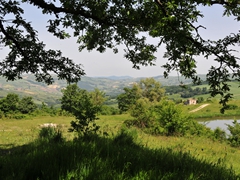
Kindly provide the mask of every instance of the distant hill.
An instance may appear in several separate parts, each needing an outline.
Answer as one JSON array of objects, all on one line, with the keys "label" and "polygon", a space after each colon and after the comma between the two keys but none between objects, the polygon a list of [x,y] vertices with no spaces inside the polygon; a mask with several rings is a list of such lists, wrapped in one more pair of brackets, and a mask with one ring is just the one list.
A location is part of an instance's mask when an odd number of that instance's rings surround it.
[{"label": "distant hill", "polygon": [[[67,85],[66,81],[58,80],[55,76],[55,81],[52,85],[48,85],[35,81],[35,77],[32,75],[24,75],[22,80],[10,81],[7,82],[4,78],[0,77],[0,98],[5,96],[10,92],[14,93],[19,94],[20,97],[27,96],[32,96],[34,100],[38,105],[44,102],[50,106],[58,104],[60,103],[59,99],[62,97],[61,89],[65,88]],[[81,81],[77,83],[79,87],[86,90],[91,91],[97,88],[103,91],[108,95],[113,97],[123,92],[123,87],[130,87],[134,83],[140,81],[143,77],[139,78],[135,78],[128,76],[124,76],[94,77],[89,77],[85,76],[87,77],[82,77]],[[156,76],[155,79],[160,82],[163,86],[178,85],[182,82],[186,84],[190,84],[191,80],[180,77],[175,76],[171,76],[166,79],[162,76]],[[202,76],[203,80],[205,77],[203,74]]]},{"label": "distant hill", "polygon": [[118,80],[122,80],[131,79],[134,77],[128,76],[101,76],[103,77],[99,76],[101,77],[92,77],[95,78],[105,79]]}]

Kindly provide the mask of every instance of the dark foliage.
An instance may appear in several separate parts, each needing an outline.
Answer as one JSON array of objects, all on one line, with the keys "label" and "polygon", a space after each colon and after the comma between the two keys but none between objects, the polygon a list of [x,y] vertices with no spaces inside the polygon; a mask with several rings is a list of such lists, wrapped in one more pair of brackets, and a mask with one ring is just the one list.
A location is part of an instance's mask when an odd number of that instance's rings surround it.
[{"label": "dark foliage", "polygon": [[[216,62],[216,66],[210,66],[207,75],[207,80],[210,86],[210,92],[211,96],[219,95],[223,98],[219,101],[223,106],[222,112],[224,112],[227,103],[232,96],[229,92],[230,88],[227,82],[233,80],[240,80],[239,65],[239,58],[235,52],[237,48],[233,49],[234,46],[238,46],[240,41],[240,32],[228,34],[219,40],[205,39],[199,32],[204,26],[197,21],[205,15],[197,8],[200,6],[213,6],[217,4],[223,8],[223,16],[229,16],[233,17],[237,23],[240,19],[240,5],[239,0],[223,1],[204,0],[198,1],[186,0],[188,1],[163,1],[157,0],[153,1],[131,0],[126,1],[106,0],[92,1],[77,0],[66,1],[30,0],[16,1],[10,1],[0,0],[0,42],[3,47],[9,47],[9,54],[0,62],[0,75],[5,77],[9,80],[14,80],[22,77],[22,73],[33,73],[38,81],[43,81],[50,84],[54,81],[50,72],[56,73],[59,79],[65,79],[69,82],[76,82],[85,74],[80,65],[74,63],[71,59],[62,56],[62,52],[58,50],[47,50],[44,43],[39,40],[38,33],[24,17],[24,11],[21,6],[23,2],[38,8],[44,14],[51,15],[48,21],[47,30],[54,36],[60,39],[65,39],[71,36],[78,38],[79,50],[96,50],[102,53],[108,49],[112,49],[114,53],[118,53],[119,45],[125,45],[125,52],[124,57],[133,63],[133,68],[140,69],[140,66],[154,65],[156,60],[155,54],[160,46],[163,45],[167,48],[163,58],[167,58],[167,63],[163,66],[165,69],[164,76],[167,77],[171,71],[176,70],[183,76],[192,79],[194,83],[199,84],[201,80],[197,74],[197,61],[196,57],[201,56],[207,59],[211,58]],[[157,43],[152,43],[148,41],[148,35],[152,38],[156,39]],[[72,35],[66,32],[67,28],[71,28]]]}]

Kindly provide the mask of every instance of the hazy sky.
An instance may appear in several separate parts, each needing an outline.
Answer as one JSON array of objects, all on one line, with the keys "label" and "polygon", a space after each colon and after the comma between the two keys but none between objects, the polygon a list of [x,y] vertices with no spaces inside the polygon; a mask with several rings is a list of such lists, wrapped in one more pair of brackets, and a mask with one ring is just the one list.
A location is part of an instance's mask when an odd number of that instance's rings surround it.
[{"label": "hazy sky", "polygon": [[[77,63],[82,64],[85,70],[87,76],[112,76],[110,75],[123,76],[128,75],[134,77],[148,77],[162,75],[164,70],[161,66],[166,63],[166,59],[163,59],[164,48],[159,49],[156,55],[157,57],[156,66],[148,67],[143,67],[139,70],[132,69],[132,63],[127,60],[123,57],[124,52],[120,50],[118,54],[113,54],[111,49],[108,50],[104,53],[100,53],[92,51],[90,52],[87,51],[81,52],[78,51],[78,46],[76,43],[76,39],[72,38],[65,40],[59,40],[46,31],[46,22],[49,18],[42,16],[42,15],[40,10],[28,5],[24,5],[25,12],[24,16],[27,20],[32,22],[34,27],[39,33],[39,39],[44,42],[48,46],[45,48],[49,49],[49,48],[58,50],[59,49],[62,51],[64,56],[67,56],[72,59]],[[210,8],[208,7],[200,8],[204,13],[205,17],[199,20],[199,23],[203,25],[208,29],[200,31],[203,37],[210,38],[216,40],[219,38],[222,38],[231,33],[237,33],[240,28],[240,22],[234,21],[232,17],[222,17],[223,10],[220,6],[216,5]],[[214,62],[200,57],[198,59],[198,70],[197,68],[199,74],[206,74],[211,64]],[[4,55],[6,51],[4,48],[1,52],[0,58],[4,58]],[[172,73],[172,75],[176,75],[176,73]],[[236,48],[239,49],[239,46]]]}]

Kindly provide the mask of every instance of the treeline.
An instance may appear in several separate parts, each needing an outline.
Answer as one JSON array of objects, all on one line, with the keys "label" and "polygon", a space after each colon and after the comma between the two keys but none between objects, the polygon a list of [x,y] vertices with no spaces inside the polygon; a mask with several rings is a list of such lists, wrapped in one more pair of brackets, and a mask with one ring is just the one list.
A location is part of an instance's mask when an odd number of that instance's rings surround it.
[{"label": "treeline", "polygon": [[[232,125],[227,125],[229,133],[228,135],[224,130],[218,128],[213,131],[209,128],[204,125],[199,123],[195,120],[182,109],[182,106],[171,100],[167,98],[164,89],[159,82],[156,81],[152,78],[148,78],[142,80],[138,83],[129,88],[124,88],[124,92],[117,97],[118,101],[119,109],[123,112],[127,111],[134,119],[123,121],[127,128],[133,126],[139,128],[146,133],[154,135],[179,136],[204,136],[217,141],[230,143],[229,144],[234,147],[240,147],[240,140],[239,136],[240,128],[240,124],[235,120]],[[202,88],[198,88],[198,87],[194,89],[189,87],[189,91],[196,95],[202,93],[207,93],[207,88]],[[239,108],[235,105],[227,105],[227,109],[236,109]],[[204,100],[201,96],[197,100],[200,102]],[[171,88],[177,92],[177,88],[181,88],[180,86],[175,89]]]},{"label": "treeline", "polygon": [[[124,123],[126,127],[134,126],[141,129],[143,132],[155,135],[178,136],[189,136],[187,135],[205,136],[222,141],[227,141],[233,146],[239,147],[240,143],[239,134],[240,126],[238,123],[234,122],[233,126],[228,125],[228,129],[230,132],[230,136],[227,136],[225,131],[218,129],[211,131],[210,129],[194,120],[192,117],[182,110],[182,106],[167,98],[165,90],[160,83],[151,78],[142,79],[142,80],[131,87],[125,87],[124,92],[117,97],[118,105],[118,109],[111,106],[104,105],[107,99],[105,93],[96,88],[94,91],[89,92],[80,88],[75,84],[71,84],[62,90],[63,95],[61,99],[61,108],[57,109],[52,107],[48,107],[44,102],[41,106],[37,106],[34,102],[32,97],[25,97],[21,98],[16,94],[11,93],[0,100],[0,114],[1,118],[5,117],[19,119],[24,118],[29,115],[63,115],[74,116],[75,120],[71,122],[71,128],[68,130],[77,132],[80,136],[95,133],[101,128],[94,122],[98,119],[98,115],[111,115],[121,113],[128,113],[132,116],[131,120],[126,120]],[[234,105],[227,107],[235,110],[238,107]],[[202,88],[201,92],[207,90],[206,88]],[[197,92],[201,88],[195,88]]]},{"label": "treeline", "polygon": [[[44,102],[43,101],[41,105],[35,103],[33,97],[29,96],[22,97],[22,98],[17,94],[13,93],[9,93],[6,97],[2,97],[0,100],[0,118],[6,118],[21,119],[32,116],[44,115],[59,116],[72,116],[72,113],[67,112],[64,108],[61,107],[57,108],[50,106]],[[88,93],[92,102],[98,107],[97,115],[112,115],[119,114],[119,109],[112,106],[107,105],[107,103],[105,104],[109,99],[108,98],[103,92],[98,89],[93,90],[95,91],[88,92],[84,90],[84,93]],[[85,98],[78,96],[76,92],[71,92],[71,89],[70,92],[74,94],[74,97],[70,96],[71,98],[75,98],[79,101],[81,101]],[[73,100],[68,99],[71,104]],[[76,109],[77,107],[80,104],[76,104]],[[80,87],[76,89],[80,91]],[[61,98],[60,102],[64,100],[62,99]]]},{"label": "treeline", "polygon": [[[121,113],[128,113],[132,116],[131,120],[125,120],[124,122],[125,128],[129,128],[132,126],[139,128],[144,132],[154,135],[169,136],[205,136],[215,140],[224,141],[228,142],[233,146],[240,146],[240,140],[236,139],[238,135],[234,132],[239,132],[240,126],[237,122],[232,126],[228,125],[228,129],[231,135],[227,137],[226,132],[220,129],[217,129],[213,131],[204,125],[197,122],[183,110],[181,105],[178,105],[173,101],[167,98],[164,87],[158,82],[152,78],[146,78],[137,83],[132,85],[132,87],[125,87],[124,92],[117,97],[118,107]],[[62,90],[63,94],[61,101],[63,109],[75,116],[75,120],[71,122],[71,128],[68,130],[76,132],[81,136],[88,136],[99,132],[99,127],[95,122],[98,118],[97,116],[103,113],[104,109],[109,106],[104,105],[106,98],[105,94],[97,89],[91,92],[81,89],[75,84],[68,86],[66,89]],[[200,91],[200,88],[195,88],[197,92]],[[204,87],[201,91],[208,91]]]},{"label": "treeline", "polygon": [[167,86],[165,87],[164,87],[167,95],[168,94],[170,95],[175,94],[181,94],[179,95],[183,98],[189,98],[194,96],[199,95],[209,94],[209,89],[208,91],[207,87],[199,88],[201,87],[192,88],[194,87],[189,87],[173,86]]},{"label": "treeline", "polygon": [[50,107],[43,102],[40,106],[35,103],[32,97],[28,96],[26,96],[22,98],[20,98],[18,94],[12,93],[8,93],[7,96],[0,99],[0,118],[8,118],[21,119],[25,118],[29,116],[44,115],[49,115],[53,116],[58,115],[69,115],[69,113],[62,111],[60,108],[58,109],[51,106]]}]

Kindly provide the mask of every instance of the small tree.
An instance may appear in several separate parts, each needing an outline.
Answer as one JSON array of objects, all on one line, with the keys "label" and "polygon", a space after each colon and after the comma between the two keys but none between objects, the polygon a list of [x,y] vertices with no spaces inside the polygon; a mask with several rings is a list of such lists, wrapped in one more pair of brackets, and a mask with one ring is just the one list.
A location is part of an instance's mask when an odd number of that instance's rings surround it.
[{"label": "small tree", "polygon": [[156,105],[154,110],[156,119],[160,124],[160,126],[164,128],[167,135],[183,135],[189,130],[190,126],[190,122],[191,122],[188,116],[185,115],[179,106],[178,106],[173,102],[168,100],[164,100],[157,105]]},{"label": "small tree", "polygon": [[[89,93],[85,90],[79,88],[76,84],[73,84],[68,86],[67,85],[66,89],[62,90],[63,96],[61,100],[61,104],[62,104],[61,108],[73,114],[76,118],[76,120],[71,122],[71,124],[72,128],[69,129],[70,133],[74,131],[79,133],[79,135],[86,135],[91,132],[95,132],[100,128],[93,122],[97,119],[96,115],[99,110],[97,106],[92,101],[90,93]],[[90,123],[93,123],[91,127]]]},{"label": "small tree", "polygon": [[149,127],[151,125],[152,113],[151,109],[152,105],[149,100],[150,99],[144,98],[140,98],[142,99],[138,99],[135,104],[131,107],[130,112],[132,117],[136,118],[138,126],[143,128],[144,127]]},{"label": "small tree", "polygon": [[201,103],[204,102],[204,98],[202,97],[198,97],[197,99],[197,103]]},{"label": "small tree", "polygon": [[165,91],[162,87],[161,84],[154,79],[152,78],[145,78],[147,79],[143,79],[137,84],[135,84],[131,87],[133,88],[124,88],[124,90],[125,92],[121,94],[117,97],[119,110],[120,109],[122,112],[128,110],[136,103],[138,99],[142,98],[146,98],[150,101],[148,102],[158,102],[164,97]]},{"label": "small tree", "polygon": [[157,81],[153,78],[145,78],[147,79],[143,79],[138,83],[140,84],[138,84],[142,91],[142,96],[148,98],[150,102],[158,102],[164,97],[165,91],[162,87],[160,83],[160,82]]},{"label": "small tree", "polygon": [[118,108],[119,108],[121,112],[125,112],[125,111],[129,110],[132,105],[135,104],[138,99],[141,98],[141,89],[135,84],[131,87],[133,88],[128,88],[126,87],[123,89],[125,92],[121,94],[117,97],[118,103]]},{"label": "small tree", "polygon": [[213,131],[213,135],[214,139],[221,141],[227,140],[226,139],[226,132],[220,128],[218,127]]},{"label": "small tree", "polygon": [[18,109],[21,113],[26,114],[30,113],[36,110],[37,108],[37,106],[34,102],[32,97],[23,97],[19,102]]},{"label": "small tree", "polygon": [[90,94],[91,100],[95,107],[96,106],[98,109],[98,111],[101,111],[103,104],[104,103],[106,99],[105,97],[105,93],[101,91],[97,88],[95,88],[94,91],[90,92]]},{"label": "small tree", "polygon": [[233,125],[228,125],[227,123],[228,130],[230,131],[230,135],[228,139],[231,145],[237,147],[239,147],[240,145],[240,125],[235,119],[233,122]]},{"label": "small tree", "polygon": [[6,115],[6,113],[15,112],[17,111],[19,101],[19,97],[18,95],[13,93],[9,93],[5,98],[1,99],[0,103],[0,107],[1,111],[3,111]]}]

